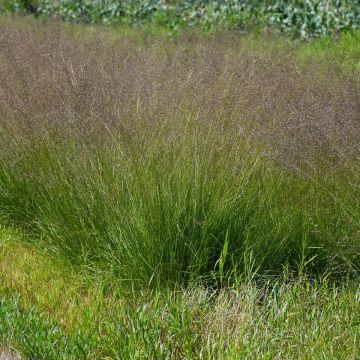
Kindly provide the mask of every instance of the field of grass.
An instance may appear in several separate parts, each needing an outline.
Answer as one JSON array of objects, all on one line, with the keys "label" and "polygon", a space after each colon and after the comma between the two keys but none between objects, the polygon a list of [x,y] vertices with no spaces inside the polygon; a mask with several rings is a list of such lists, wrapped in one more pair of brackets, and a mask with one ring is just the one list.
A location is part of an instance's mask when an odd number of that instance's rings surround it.
[{"label": "field of grass", "polygon": [[28,359],[358,359],[360,341],[360,142],[360,99],[358,34],[346,34],[337,40],[323,39],[305,45],[266,35],[206,34],[188,29],[174,37],[141,29],[116,30],[23,19],[1,18],[0,33],[0,348],[12,349]]}]

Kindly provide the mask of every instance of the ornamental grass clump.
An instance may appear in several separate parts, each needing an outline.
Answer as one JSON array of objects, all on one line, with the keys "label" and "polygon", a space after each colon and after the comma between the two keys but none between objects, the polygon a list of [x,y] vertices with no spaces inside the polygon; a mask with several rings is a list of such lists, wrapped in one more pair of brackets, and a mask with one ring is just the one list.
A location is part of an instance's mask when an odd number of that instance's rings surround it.
[{"label": "ornamental grass clump", "polygon": [[0,55],[0,216],[12,224],[20,225],[48,248],[89,269],[109,272],[122,281],[135,284],[187,282],[201,278],[217,283],[221,279],[235,279],[249,272],[265,275],[276,274],[289,267],[297,273],[319,274],[329,271],[337,276],[356,272],[359,268],[360,182],[359,171],[360,99],[359,84],[355,76],[344,75],[336,65],[330,62],[298,64],[290,49],[265,47],[254,51],[248,38],[235,38],[228,34],[213,36],[183,34],[179,39],[113,36],[101,30],[79,34],[58,23],[43,25],[26,22],[20,28],[4,22],[1,26]]}]

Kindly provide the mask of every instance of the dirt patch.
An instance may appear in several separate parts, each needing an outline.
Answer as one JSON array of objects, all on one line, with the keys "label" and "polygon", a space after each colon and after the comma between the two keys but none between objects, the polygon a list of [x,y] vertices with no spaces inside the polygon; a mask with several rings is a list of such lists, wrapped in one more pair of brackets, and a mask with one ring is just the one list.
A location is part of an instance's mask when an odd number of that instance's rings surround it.
[{"label": "dirt patch", "polygon": [[0,349],[0,360],[21,360],[21,356],[17,353],[16,352],[5,349],[6,350],[2,349],[1,351]]}]

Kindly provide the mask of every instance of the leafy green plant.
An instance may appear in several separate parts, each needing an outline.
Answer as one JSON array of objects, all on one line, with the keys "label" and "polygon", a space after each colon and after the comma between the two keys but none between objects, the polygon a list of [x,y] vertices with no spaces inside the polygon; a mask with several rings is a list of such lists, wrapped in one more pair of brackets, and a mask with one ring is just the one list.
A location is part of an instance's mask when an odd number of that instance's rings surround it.
[{"label": "leafy green plant", "polygon": [[200,27],[208,31],[226,27],[245,29],[254,27],[263,29],[269,27],[289,35],[306,39],[313,36],[329,35],[340,31],[356,29],[360,28],[360,6],[356,1],[348,0],[310,0],[302,1],[264,0],[256,1],[244,0],[212,1],[196,0],[184,0],[173,2],[158,0],[137,1],[89,0],[74,1],[70,0],[53,1],[49,0],[39,0],[34,3],[32,1],[6,0],[4,10],[15,13],[29,12],[34,13],[39,16],[55,16],[67,21],[99,23],[108,24],[124,23],[132,25],[148,23],[174,30],[183,25]]}]

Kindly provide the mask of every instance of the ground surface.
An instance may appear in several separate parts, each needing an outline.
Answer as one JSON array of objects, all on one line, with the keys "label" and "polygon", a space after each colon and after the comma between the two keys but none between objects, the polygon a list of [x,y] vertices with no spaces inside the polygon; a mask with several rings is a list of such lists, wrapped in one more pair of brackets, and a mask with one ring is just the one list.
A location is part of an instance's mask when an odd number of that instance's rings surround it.
[{"label": "ground surface", "polygon": [[19,360],[21,359],[20,355],[17,354],[8,350],[0,350],[0,360]]}]

